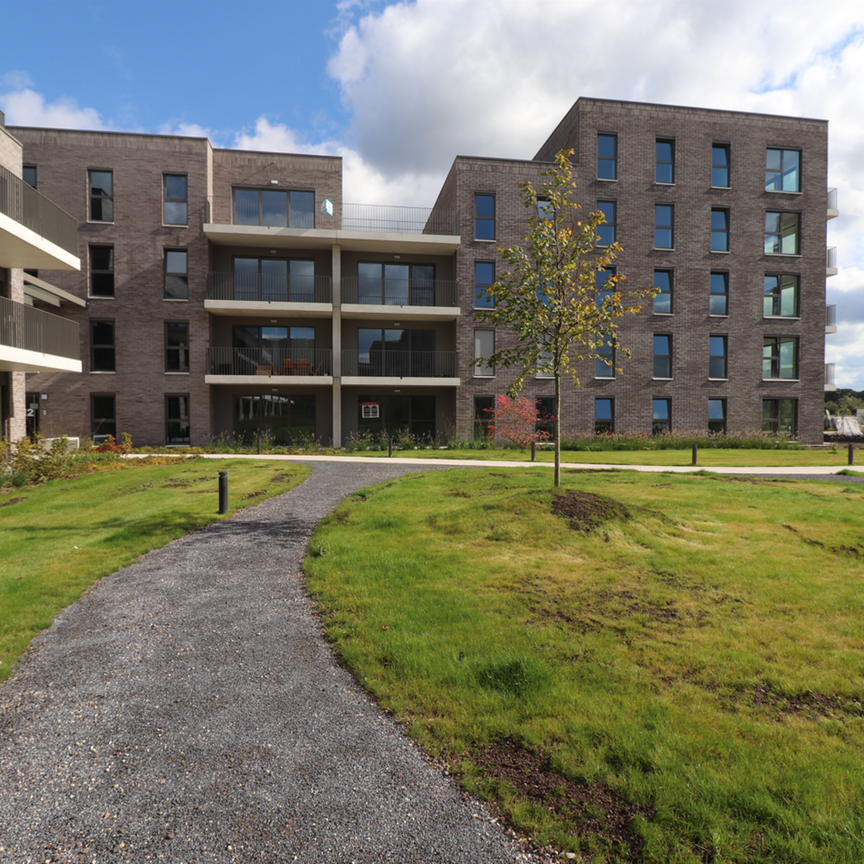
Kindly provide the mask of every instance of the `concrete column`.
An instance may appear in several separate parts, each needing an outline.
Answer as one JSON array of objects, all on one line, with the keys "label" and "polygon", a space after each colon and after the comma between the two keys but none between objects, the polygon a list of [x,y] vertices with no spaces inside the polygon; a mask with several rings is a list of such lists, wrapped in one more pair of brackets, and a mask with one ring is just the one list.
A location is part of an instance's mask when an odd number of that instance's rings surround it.
[{"label": "concrete column", "polygon": [[333,375],[332,399],[333,435],[333,447],[342,447],[342,414],[341,393],[342,359],[341,355],[342,345],[341,318],[341,246],[335,243],[332,247],[332,282],[333,304],[332,327]]}]

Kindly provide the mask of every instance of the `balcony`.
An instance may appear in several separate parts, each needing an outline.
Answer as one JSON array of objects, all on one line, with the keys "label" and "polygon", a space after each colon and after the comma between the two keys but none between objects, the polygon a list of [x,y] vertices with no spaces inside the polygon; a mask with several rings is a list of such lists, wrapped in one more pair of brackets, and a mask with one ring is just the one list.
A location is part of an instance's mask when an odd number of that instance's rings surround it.
[{"label": "balcony", "polygon": [[434,280],[346,277],[341,280],[343,317],[358,319],[397,315],[415,320],[431,320],[454,319],[460,315],[458,282],[448,280]]},{"label": "balcony", "polygon": [[79,356],[79,327],[77,323],[9,299],[0,297],[0,370],[7,371],[40,372],[64,371],[81,373],[82,365]]},{"label": "balcony", "polygon": [[825,334],[832,334],[837,332],[836,317],[836,305],[828,305],[826,308]]},{"label": "balcony", "polygon": [[826,363],[824,367],[824,392],[832,392],[836,391],[835,378],[835,363]]},{"label": "balcony", "polygon": [[332,351],[328,349],[261,349],[239,348],[210,348],[207,352],[207,368],[205,384],[251,384],[274,383],[295,385],[332,385]]},{"label": "balcony", "polygon": [[837,188],[828,188],[827,215],[827,219],[830,220],[839,216],[838,199]]},{"label": "balcony", "polygon": [[342,383],[346,385],[375,383],[381,385],[407,383],[426,386],[459,386],[458,367],[458,352],[380,350],[362,351],[356,350],[342,350]]},{"label": "balcony", "polygon": [[836,276],[838,272],[837,255],[837,247],[828,247],[826,251],[826,277]]},{"label": "balcony", "polygon": [[208,273],[206,307],[211,313],[219,315],[253,316],[284,312],[296,317],[315,317],[332,314],[332,280],[330,276],[274,274],[212,273]]},{"label": "balcony", "polygon": [[75,219],[21,179],[0,165],[0,266],[11,268],[81,270],[78,252],[77,223]]}]

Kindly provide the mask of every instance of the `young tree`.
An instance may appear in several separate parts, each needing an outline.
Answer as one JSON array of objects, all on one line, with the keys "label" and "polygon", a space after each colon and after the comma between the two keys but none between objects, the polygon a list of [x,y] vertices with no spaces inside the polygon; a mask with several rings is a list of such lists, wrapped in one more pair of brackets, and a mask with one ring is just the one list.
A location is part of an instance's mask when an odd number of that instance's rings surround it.
[{"label": "young tree", "polygon": [[513,442],[522,450],[536,442],[544,441],[551,437],[548,431],[537,428],[537,423],[540,418],[537,402],[521,396],[514,399],[504,395],[498,395],[493,409],[483,409],[492,416],[488,429],[497,436]]},{"label": "young tree", "polygon": [[545,179],[538,191],[527,181],[519,183],[525,207],[531,212],[524,244],[499,250],[510,268],[482,293],[494,306],[474,313],[478,319],[509,330],[517,337],[515,346],[502,348],[487,358],[480,358],[474,363],[502,367],[522,367],[519,374],[507,391],[511,397],[519,393],[526,378],[541,372],[554,376],[555,396],[554,444],[555,448],[554,486],[560,486],[561,388],[562,378],[570,378],[576,388],[580,386],[576,365],[586,359],[610,363],[610,355],[601,349],[612,348],[612,357],[629,356],[629,351],[618,343],[618,329],[620,317],[641,310],[633,301],[656,294],[653,289],[622,294],[618,286],[625,278],[610,269],[621,248],[616,242],[601,246],[597,228],[606,221],[599,210],[580,218],[579,205],[572,199],[576,189],[569,160],[572,150],[558,152],[555,166],[541,175]]}]

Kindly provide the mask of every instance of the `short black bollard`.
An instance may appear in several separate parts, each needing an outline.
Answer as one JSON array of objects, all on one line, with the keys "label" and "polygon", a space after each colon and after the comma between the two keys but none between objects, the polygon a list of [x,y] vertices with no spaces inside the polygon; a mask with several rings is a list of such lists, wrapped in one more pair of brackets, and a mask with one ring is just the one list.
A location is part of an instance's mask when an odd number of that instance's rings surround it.
[{"label": "short black bollard", "polygon": [[694,444],[692,447],[692,465],[697,467],[698,461],[698,445]]},{"label": "short black bollard", "polygon": [[388,438],[388,457],[392,457],[393,453],[393,443],[392,438]]},{"label": "short black bollard", "polygon": [[532,441],[531,444],[531,460],[532,462],[536,461],[536,441]]},{"label": "short black bollard", "polygon": [[228,486],[227,471],[220,471],[219,474],[218,486],[219,504],[219,514],[225,514],[228,510]]},{"label": "short black bollard", "polygon": [[848,465],[850,466],[854,465],[854,445],[851,443],[849,443],[848,448]]}]

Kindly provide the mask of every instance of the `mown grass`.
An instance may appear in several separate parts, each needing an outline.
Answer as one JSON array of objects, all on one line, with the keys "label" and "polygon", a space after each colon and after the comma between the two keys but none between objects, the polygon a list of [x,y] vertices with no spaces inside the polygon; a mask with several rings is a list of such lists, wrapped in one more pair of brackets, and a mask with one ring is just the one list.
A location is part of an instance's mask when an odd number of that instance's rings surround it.
[{"label": "mown grass", "polygon": [[[582,532],[554,512],[548,471],[478,469],[430,472],[357,493],[319,527],[305,562],[309,588],[318,601],[330,639],[364,686],[399,718],[426,748],[450,762],[468,788],[497,801],[514,823],[541,844],[551,843],[593,862],[796,862],[860,864],[864,857],[864,591],[863,484],[587,471],[565,472],[563,491],[606,495],[619,505],[601,504],[611,521]],[[503,749],[516,748],[554,791],[533,797],[490,766]],[[630,840],[617,836],[602,794],[621,803]]]},{"label": "mown grass", "polygon": [[49,626],[56,613],[77,599],[96,580],[134,562],[138,556],[223,517],[218,515],[218,470],[229,472],[229,514],[291,489],[308,476],[308,467],[237,459],[215,463],[203,460],[180,461],[162,466],[117,462],[106,470],[36,486],[16,488],[0,493],[0,681],[9,676],[12,666],[36,633]]}]

